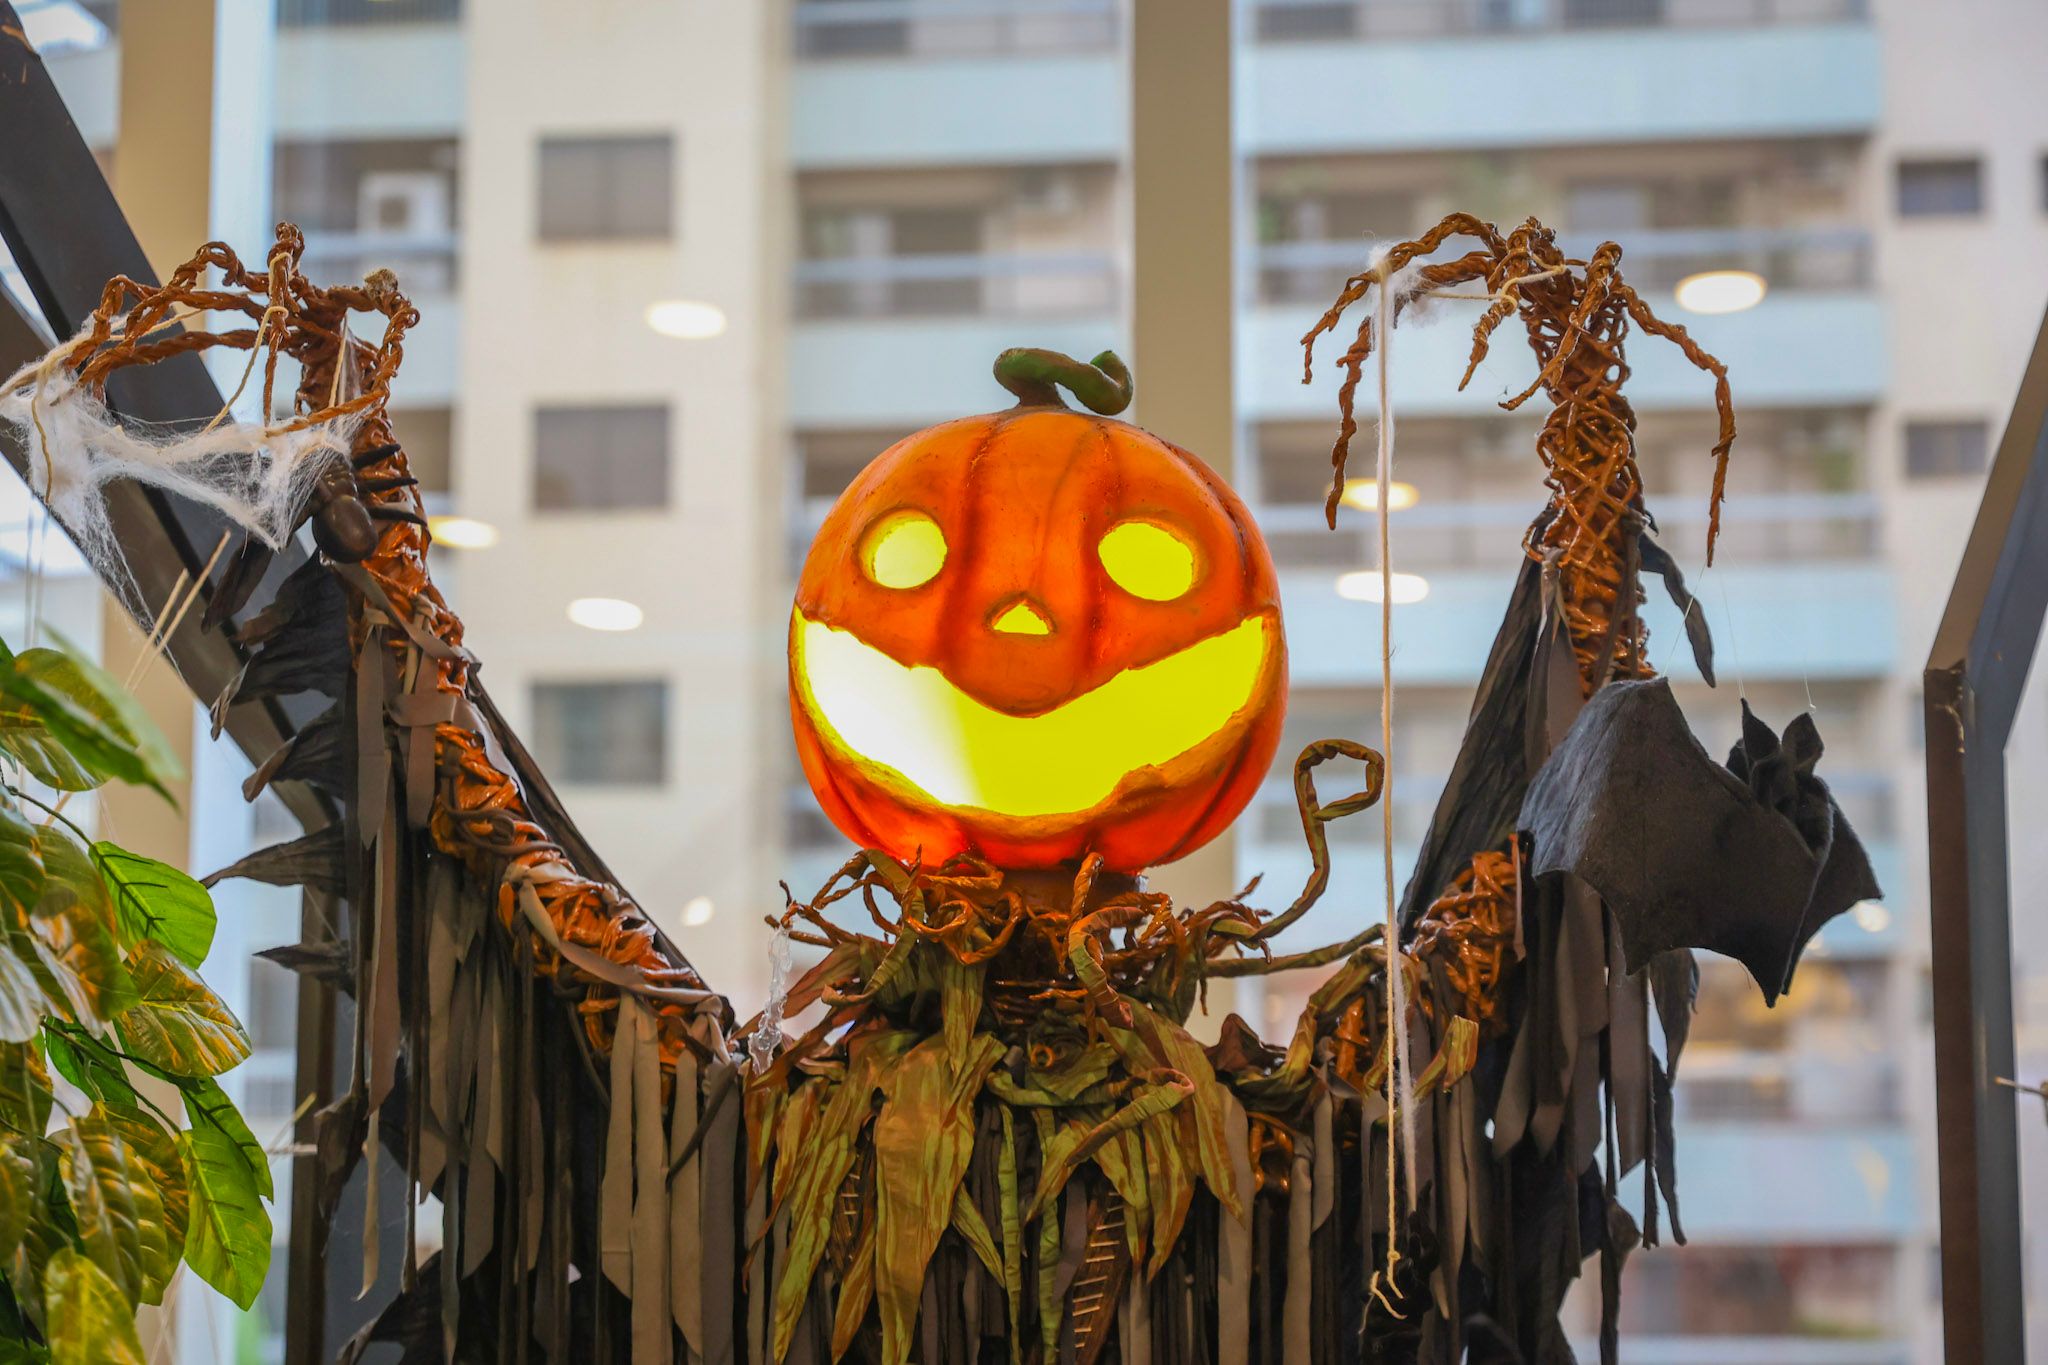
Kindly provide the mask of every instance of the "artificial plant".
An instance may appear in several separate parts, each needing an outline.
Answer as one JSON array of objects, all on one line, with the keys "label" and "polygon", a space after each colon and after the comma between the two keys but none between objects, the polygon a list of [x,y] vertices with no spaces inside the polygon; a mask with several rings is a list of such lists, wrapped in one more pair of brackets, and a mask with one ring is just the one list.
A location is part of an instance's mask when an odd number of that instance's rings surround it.
[{"label": "artificial plant", "polygon": [[112,678],[74,653],[43,647],[14,652],[0,643],[0,932],[0,1218],[0,1361],[142,1362],[136,1321],[140,1304],[161,1304],[182,1263],[243,1308],[251,1306],[269,1268],[272,1226],[263,1202],[273,1194],[266,1153],[216,1079],[250,1055],[246,1028],[197,974],[213,943],[217,914],[205,887],[180,870],[90,835],[65,812],[70,796],[116,781],[147,787],[168,799],[178,762],[146,715]]}]

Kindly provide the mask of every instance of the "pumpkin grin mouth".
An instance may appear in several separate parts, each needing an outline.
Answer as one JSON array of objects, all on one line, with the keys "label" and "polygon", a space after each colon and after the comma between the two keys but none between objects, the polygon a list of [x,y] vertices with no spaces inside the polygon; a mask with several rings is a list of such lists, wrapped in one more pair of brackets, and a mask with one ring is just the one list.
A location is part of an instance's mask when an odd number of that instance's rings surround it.
[{"label": "pumpkin grin mouth", "polygon": [[1148,665],[1126,669],[1093,690],[1034,717],[1008,714],[979,702],[930,666],[906,666],[849,632],[809,619],[799,610],[794,613],[791,653],[800,702],[831,742],[857,762],[884,769],[935,803],[1021,819],[1084,814],[1108,799],[1134,774],[1161,766],[1234,731],[1268,664],[1274,631],[1263,613]]}]

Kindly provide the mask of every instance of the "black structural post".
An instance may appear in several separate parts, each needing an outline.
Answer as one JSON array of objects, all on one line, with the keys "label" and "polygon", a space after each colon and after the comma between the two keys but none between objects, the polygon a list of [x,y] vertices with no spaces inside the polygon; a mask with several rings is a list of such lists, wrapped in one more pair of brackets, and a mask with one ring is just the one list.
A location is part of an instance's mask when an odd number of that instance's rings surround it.
[{"label": "black structural post", "polygon": [[2029,362],[1925,671],[1924,688],[1942,1285],[1946,1357],[1950,1362],[2023,1362],[2025,1356],[2021,1186],[2014,1091],[2007,1085],[2014,1063],[2006,749],[2048,608],[2048,324]]}]

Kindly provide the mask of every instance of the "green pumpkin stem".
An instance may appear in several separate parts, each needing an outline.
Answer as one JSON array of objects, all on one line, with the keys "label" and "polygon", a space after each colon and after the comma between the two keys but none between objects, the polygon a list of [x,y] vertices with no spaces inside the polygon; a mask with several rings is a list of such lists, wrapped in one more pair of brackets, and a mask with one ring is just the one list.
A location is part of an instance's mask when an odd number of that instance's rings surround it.
[{"label": "green pumpkin stem", "polygon": [[1066,406],[1057,389],[1063,385],[1091,411],[1111,417],[1127,409],[1135,391],[1129,369],[1113,351],[1104,351],[1085,364],[1059,352],[1035,348],[1011,348],[1000,354],[992,369],[997,380],[1019,399],[1020,406]]}]

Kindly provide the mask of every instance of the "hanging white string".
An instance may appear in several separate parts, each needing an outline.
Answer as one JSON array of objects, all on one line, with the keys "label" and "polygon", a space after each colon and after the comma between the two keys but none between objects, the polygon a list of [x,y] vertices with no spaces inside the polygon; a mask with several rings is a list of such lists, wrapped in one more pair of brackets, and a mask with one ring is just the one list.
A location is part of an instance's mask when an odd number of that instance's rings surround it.
[{"label": "hanging white string", "polygon": [[[1385,919],[1387,1034],[1391,1058],[1387,1074],[1390,1147],[1389,1156],[1390,1206],[1397,1148],[1406,1180],[1407,1202],[1412,1212],[1415,1201],[1414,1118],[1407,1091],[1409,1063],[1405,974],[1401,968],[1394,843],[1393,681],[1391,668],[1393,603],[1390,505],[1395,432],[1390,379],[1390,353],[1397,295],[1384,247],[1375,262],[1378,402],[1376,479],[1381,601],[1381,734],[1384,770],[1381,798]],[[1398,1121],[1399,1142],[1392,1142]],[[1390,1215],[1390,1248],[1394,1231]]]}]

